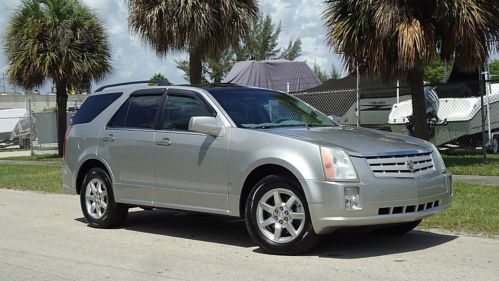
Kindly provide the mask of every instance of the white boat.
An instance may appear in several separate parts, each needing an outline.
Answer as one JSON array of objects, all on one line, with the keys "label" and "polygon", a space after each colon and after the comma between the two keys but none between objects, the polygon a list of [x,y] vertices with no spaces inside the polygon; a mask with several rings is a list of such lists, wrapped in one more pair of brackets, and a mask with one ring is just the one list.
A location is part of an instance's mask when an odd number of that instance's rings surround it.
[{"label": "white boat", "polygon": [[9,144],[14,143],[18,143],[20,138],[23,139],[29,134],[30,130],[29,118],[29,114],[28,110],[24,109],[0,109],[0,143]]},{"label": "white boat", "polygon": [[[438,146],[446,144],[457,144],[461,146],[481,146],[482,138],[482,127],[481,100],[480,96],[469,96],[456,94],[456,97],[451,97],[439,98],[439,105],[437,113],[438,120],[435,124],[433,133],[430,141]],[[488,144],[497,154],[497,145],[499,133],[499,83],[494,84],[488,83],[486,85],[487,95],[484,96],[484,111],[486,119],[485,124],[487,132]],[[408,126],[409,121],[408,117],[412,115],[412,100],[408,100],[394,104],[389,115],[389,123],[392,131],[397,133],[410,134]],[[464,85],[458,90],[462,91],[465,86]]]}]

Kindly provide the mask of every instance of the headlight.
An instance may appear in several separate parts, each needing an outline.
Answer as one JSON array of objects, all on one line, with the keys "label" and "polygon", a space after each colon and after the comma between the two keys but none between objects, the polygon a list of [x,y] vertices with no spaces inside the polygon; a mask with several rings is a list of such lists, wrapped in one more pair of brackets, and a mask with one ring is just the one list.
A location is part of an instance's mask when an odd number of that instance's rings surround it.
[{"label": "headlight", "polygon": [[431,144],[433,152],[432,153],[432,157],[436,163],[438,168],[440,168],[440,170],[444,171],[446,170],[446,166],[436,146],[432,144]]},{"label": "headlight", "polygon": [[324,172],[326,180],[336,181],[337,180],[355,180],[358,178],[357,173],[352,163],[350,158],[346,152],[340,149],[324,147],[321,147],[321,155]]}]

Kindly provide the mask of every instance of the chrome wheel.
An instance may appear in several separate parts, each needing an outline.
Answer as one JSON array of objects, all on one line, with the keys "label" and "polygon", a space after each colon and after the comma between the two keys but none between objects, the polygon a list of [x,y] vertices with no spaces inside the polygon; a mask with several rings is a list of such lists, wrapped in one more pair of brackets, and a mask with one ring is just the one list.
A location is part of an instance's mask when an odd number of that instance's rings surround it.
[{"label": "chrome wheel", "polygon": [[258,203],[257,210],[257,221],[259,229],[267,238],[276,243],[284,243],[291,242],[300,235],[304,228],[305,224],[305,209],[299,197],[289,190],[280,188],[273,189],[264,194]]},{"label": "chrome wheel", "polygon": [[97,178],[94,178],[88,182],[86,189],[85,198],[86,208],[88,213],[91,217],[95,219],[99,219],[103,216],[106,211],[108,204],[108,199],[106,186],[102,180]]}]

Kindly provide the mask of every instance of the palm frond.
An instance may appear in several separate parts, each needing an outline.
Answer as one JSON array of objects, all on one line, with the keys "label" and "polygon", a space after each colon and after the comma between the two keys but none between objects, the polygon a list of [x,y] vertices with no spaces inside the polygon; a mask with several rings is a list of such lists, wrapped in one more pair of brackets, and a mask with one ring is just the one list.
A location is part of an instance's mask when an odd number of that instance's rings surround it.
[{"label": "palm frond", "polygon": [[498,49],[499,31],[499,3],[495,0],[444,0],[422,1],[374,0],[328,0],[323,15],[327,32],[326,38],[329,45],[337,52],[342,54],[346,65],[352,72],[358,63],[361,70],[369,74],[381,74],[386,81],[397,78],[400,73],[416,68],[421,68],[440,57],[447,60],[455,58],[457,66],[465,70],[475,69],[486,61],[490,49]]},{"label": "palm frond", "polygon": [[7,28],[6,44],[5,48],[7,57],[11,64],[8,70],[8,76],[11,81],[26,88],[41,86],[48,79],[63,82],[69,85],[74,85],[102,79],[111,71],[110,59],[111,59],[109,43],[101,22],[95,12],[84,4],[78,1],[56,0],[24,0],[12,17]]},{"label": "palm frond", "polygon": [[129,25],[131,32],[138,35],[154,49],[158,55],[164,55],[171,51],[182,50],[193,48],[203,51],[203,55],[218,52],[235,43],[246,34],[250,24],[258,15],[258,2],[254,0],[228,0],[224,1],[212,0],[158,0],[154,1],[144,0],[128,0],[129,14]]}]

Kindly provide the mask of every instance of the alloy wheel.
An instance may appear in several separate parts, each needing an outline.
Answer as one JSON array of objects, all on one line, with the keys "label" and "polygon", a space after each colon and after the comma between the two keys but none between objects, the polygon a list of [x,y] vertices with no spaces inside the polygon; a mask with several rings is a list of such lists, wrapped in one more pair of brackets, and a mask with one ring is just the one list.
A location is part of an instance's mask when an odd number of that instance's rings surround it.
[{"label": "alloy wheel", "polygon": [[260,231],[270,240],[277,243],[287,243],[292,241],[298,237],[304,229],[305,223],[305,209],[299,197],[288,189],[277,188],[269,191],[262,196],[258,203],[257,210],[257,223]]},{"label": "alloy wheel", "polygon": [[90,180],[87,185],[85,200],[87,211],[90,216],[95,219],[100,219],[105,213],[108,205],[108,201],[107,190],[105,185],[103,181],[97,178]]}]

